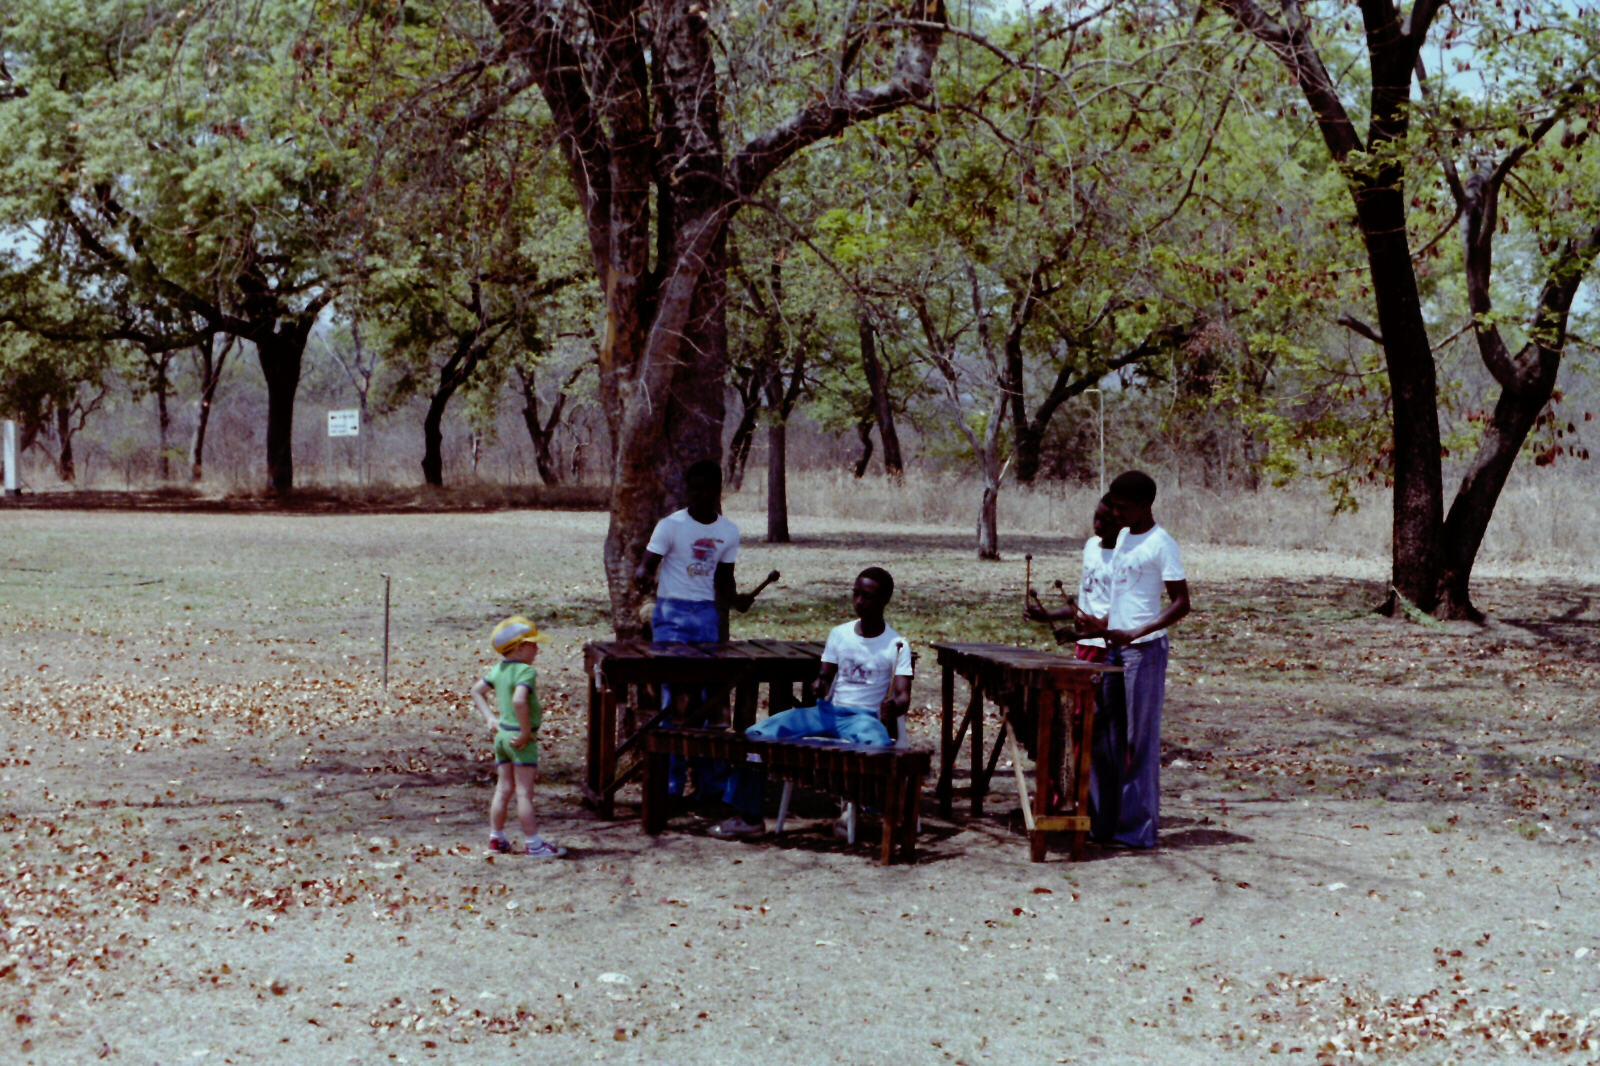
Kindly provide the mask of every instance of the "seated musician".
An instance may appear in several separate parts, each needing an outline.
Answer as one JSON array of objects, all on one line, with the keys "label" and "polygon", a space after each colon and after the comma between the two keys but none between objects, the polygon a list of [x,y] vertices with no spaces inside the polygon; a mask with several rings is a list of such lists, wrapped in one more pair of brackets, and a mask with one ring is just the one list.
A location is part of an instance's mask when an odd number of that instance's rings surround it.
[{"label": "seated musician", "polygon": [[[857,619],[831,629],[821,657],[816,705],[779,712],[745,731],[751,739],[772,741],[808,737],[832,738],[855,744],[892,747],[890,727],[909,709],[912,668],[911,654],[906,640],[888,626],[883,615],[895,589],[893,577],[881,567],[868,567],[855,579],[851,601]],[[711,828],[710,834],[723,839],[754,838],[766,832],[761,810],[765,773],[758,765],[746,764],[739,769],[731,797],[738,814]]]}]

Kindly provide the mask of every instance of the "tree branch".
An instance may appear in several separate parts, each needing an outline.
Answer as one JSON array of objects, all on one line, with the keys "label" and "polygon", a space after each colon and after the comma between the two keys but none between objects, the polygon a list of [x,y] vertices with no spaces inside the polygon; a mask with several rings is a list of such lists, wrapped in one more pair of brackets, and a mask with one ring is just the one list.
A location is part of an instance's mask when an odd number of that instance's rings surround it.
[{"label": "tree branch", "polygon": [[929,96],[934,89],[933,65],[947,29],[947,14],[943,0],[914,0],[925,20],[909,24],[890,79],[875,86],[844,92],[835,92],[807,106],[785,122],[748,142],[731,160],[727,170],[726,185],[730,196],[737,202],[752,196],[768,176],[803,147],[842,132],[855,124]]},{"label": "tree branch", "polygon": [[[1361,147],[1361,140],[1339,96],[1335,85],[1308,33],[1304,21],[1286,26],[1271,19],[1254,0],[1213,0],[1239,25],[1251,33],[1275,54],[1295,79],[1317,119],[1318,127],[1335,161],[1342,162]],[[1387,0],[1366,0],[1367,3],[1387,3]]]}]

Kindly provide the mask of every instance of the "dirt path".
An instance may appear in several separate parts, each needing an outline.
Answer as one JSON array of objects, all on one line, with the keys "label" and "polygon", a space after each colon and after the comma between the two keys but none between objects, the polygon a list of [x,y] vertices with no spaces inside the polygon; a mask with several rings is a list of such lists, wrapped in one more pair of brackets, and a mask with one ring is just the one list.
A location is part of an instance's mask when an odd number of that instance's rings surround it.
[{"label": "dirt path", "polygon": [[[1566,574],[1529,584],[1490,574],[1479,597],[1503,621],[1491,632],[1436,631],[1372,619],[1366,561],[1189,550],[1199,613],[1177,633],[1166,726],[1162,848],[1032,864],[1003,795],[984,821],[947,823],[926,811],[918,865],[885,869],[831,837],[829,809],[815,800],[783,840],[748,847],[710,839],[691,818],[652,841],[629,818],[600,823],[574,800],[581,759],[578,648],[601,633],[595,548],[603,517],[517,513],[393,518],[10,514],[0,561],[0,825],[0,1001],[7,1061],[51,1063],[618,1061],[708,1063],[1600,1062],[1600,883],[1597,879],[1600,578]],[[745,568],[786,574],[745,631],[800,637],[841,611],[839,574],[882,560],[900,577],[897,623],[918,644],[959,632],[984,639],[1037,639],[1007,618],[1018,574],[968,563],[960,537],[938,530],[837,531],[819,523],[782,552],[752,545]],[[549,768],[541,795],[548,834],[573,849],[568,862],[534,865],[482,854],[487,774],[462,697],[489,621],[515,607],[551,619],[559,638],[542,664]],[[396,575],[392,696],[380,698],[381,569]],[[1039,539],[1035,567],[1071,566],[1067,541]]]}]

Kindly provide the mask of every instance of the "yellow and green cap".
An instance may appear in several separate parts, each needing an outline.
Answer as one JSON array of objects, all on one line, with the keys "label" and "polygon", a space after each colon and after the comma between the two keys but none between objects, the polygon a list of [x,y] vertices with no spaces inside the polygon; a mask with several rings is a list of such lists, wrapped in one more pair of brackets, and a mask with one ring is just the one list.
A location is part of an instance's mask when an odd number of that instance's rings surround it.
[{"label": "yellow and green cap", "polygon": [[546,643],[551,638],[539,630],[536,624],[524,616],[513,616],[505,619],[495,626],[491,636],[491,643],[497,653],[506,654],[522,644],[533,643]]}]

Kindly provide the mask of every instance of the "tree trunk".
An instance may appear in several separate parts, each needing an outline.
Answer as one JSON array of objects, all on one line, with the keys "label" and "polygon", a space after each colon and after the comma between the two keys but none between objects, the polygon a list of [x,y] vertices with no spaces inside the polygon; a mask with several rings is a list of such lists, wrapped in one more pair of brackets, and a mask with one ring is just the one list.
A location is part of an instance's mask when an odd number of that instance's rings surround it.
[{"label": "tree trunk", "polygon": [[1441,618],[1481,621],[1483,616],[1470,602],[1470,579],[1474,562],[1492,517],[1494,508],[1522,445],[1550,396],[1548,388],[1526,394],[1503,389],[1470,467],[1462,481],[1443,526],[1441,544],[1443,557],[1439,579],[1436,613]]},{"label": "tree trunk", "polygon": [[657,520],[685,503],[683,475],[689,465],[704,458],[720,462],[724,379],[726,364],[726,335],[723,321],[726,265],[713,247],[692,258],[705,262],[698,285],[685,276],[692,268],[680,269],[681,288],[663,293],[645,347],[646,351],[672,349],[679,361],[674,367],[647,355],[643,363],[662,383],[647,392],[654,400],[634,399],[619,422],[613,480],[611,517],[604,551],[613,607],[613,625],[620,638],[638,632],[637,604],[639,596],[631,577]]},{"label": "tree trunk", "polygon": [[753,369],[747,382],[742,382],[736,390],[740,396],[742,407],[740,419],[730,439],[724,470],[725,489],[730,492],[741,491],[747,463],[759,419],[761,406],[759,376]]},{"label": "tree trunk", "polygon": [[424,453],[421,463],[425,484],[432,487],[442,487],[442,419],[447,405],[454,392],[454,388],[442,386],[432,394],[423,424],[424,442]]},{"label": "tree trunk", "polygon": [[[536,467],[544,484],[551,486],[562,484],[566,480],[555,444],[556,435],[570,390],[593,360],[581,364],[573,370],[556,395],[547,418],[540,418],[536,369],[520,365],[516,367],[522,389],[524,401],[522,415],[534,447]],[[577,475],[582,448],[581,440],[574,449],[570,465],[572,476]]]},{"label": "tree trunk", "polygon": [[1218,0],[1238,24],[1269,46],[1299,85],[1332,157],[1344,174],[1366,250],[1391,394],[1393,439],[1393,504],[1392,593],[1385,607],[1393,611],[1395,593],[1428,612],[1437,605],[1441,570],[1440,535],[1443,523],[1443,495],[1435,368],[1409,248],[1406,212],[1404,146],[1409,137],[1409,116],[1417,59],[1432,22],[1442,5],[1416,5],[1403,22],[1393,4],[1361,4],[1371,74],[1367,134],[1362,140],[1297,8],[1285,7],[1286,23],[1274,22],[1258,5],[1241,0]]},{"label": "tree trunk", "polygon": [[992,477],[986,469],[983,478],[983,486],[976,532],[977,556],[980,560],[998,560],[1000,556],[998,546],[997,521],[997,505],[999,489],[999,479]]},{"label": "tree trunk", "polygon": [[256,344],[259,362],[267,387],[268,399],[266,440],[267,488],[272,495],[285,496],[292,492],[294,485],[294,470],[292,440],[295,402],[303,359],[304,339],[294,330],[283,332],[274,330],[252,338]]},{"label": "tree trunk", "polygon": [[547,426],[540,416],[536,371],[519,365],[516,369],[520,381],[523,398],[522,418],[534,448],[536,469],[543,483],[550,486],[560,484],[562,480],[560,465],[553,453],[552,440],[565,398],[565,393],[558,394]]},{"label": "tree trunk", "polygon": [[202,385],[190,453],[191,481],[198,482],[202,480],[205,441],[214,397],[221,379],[223,366],[235,341],[229,337],[221,352],[214,354],[215,334],[197,352],[196,365],[201,374]]},{"label": "tree trunk", "polygon": [[536,469],[543,483],[547,486],[555,486],[564,483],[560,464],[552,449],[552,433],[541,432],[533,437]]},{"label": "tree trunk", "polygon": [[789,514],[786,484],[786,445],[787,429],[786,422],[775,419],[768,427],[767,496],[767,543],[791,543],[788,519]]},{"label": "tree trunk", "polygon": [[169,384],[167,372],[172,353],[162,353],[156,360],[155,392],[158,418],[158,476],[163,483],[171,479],[169,448],[169,440],[171,424],[169,405]]},{"label": "tree trunk", "polygon": [[600,397],[615,447],[610,524],[603,553],[617,635],[630,637],[639,627],[633,574],[655,522],[682,498],[682,470],[695,459],[720,459],[727,349],[724,318],[727,269],[724,229],[738,205],[756,195],[764,181],[795,153],[850,126],[923,98],[932,91],[932,65],[943,38],[944,7],[938,0],[920,4],[923,23],[900,31],[902,45],[888,81],[856,88],[844,78],[802,105],[794,116],[748,142],[731,161],[725,159],[720,119],[722,107],[710,20],[698,0],[658,0],[642,17],[638,5],[565,4],[550,0],[485,0],[510,56],[527,66],[550,108],[581,207],[605,304],[605,333],[600,349]]},{"label": "tree trunk", "polygon": [[1019,483],[1031,485],[1038,474],[1042,459],[1042,442],[1046,423],[1036,424],[1029,424],[1025,421],[1022,425],[1014,427],[1015,447],[1014,455],[1016,478]]},{"label": "tree trunk", "polygon": [[56,428],[59,441],[59,450],[57,460],[57,472],[60,480],[67,483],[76,482],[76,468],[72,445],[74,431],[71,424],[70,407],[58,405],[56,409]]},{"label": "tree trunk", "polygon": [[854,477],[858,480],[863,477],[870,463],[874,449],[871,433],[874,423],[869,419],[857,423],[857,433],[863,449],[854,469]]},{"label": "tree trunk", "polygon": [[1439,546],[1443,519],[1443,493],[1435,363],[1421,307],[1407,239],[1403,187],[1398,182],[1387,187],[1358,190],[1355,195],[1368,257],[1391,396],[1393,433],[1393,515],[1392,582],[1394,591],[1425,612],[1437,606],[1441,565]]},{"label": "tree trunk", "polygon": [[876,332],[866,314],[858,314],[858,330],[864,375],[869,389],[872,416],[877,426],[883,446],[883,460],[886,474],[896,481],[903,477],[904,468],[901,450],[894,419],[892,400],[888,390],[888,383],[877,352]]},{"label": "tree trunk", "polygon": [[1592,222],[1588,234],[1568,239],[1549,268],[1529,331],[1532,338],[1513,358],[1495,322],[1491,292],[1493,239],[1496,233],[1499,194],[1510,168],[1485,165],[1464,185],[1453,171],[1446,171],[1450,187],[1462,209],[1467,288],[1481,360],[1502,389],[1493,413],[1484,430],[1475,458],[1461,482],[1441,532],[1441,568],[1436,613],[1439,617],[1479,621],[1483,616],[1470,601],[1470,575],[1498,498],[1527,436],[1552,398],[1568,334],[1570,311],[1577,290],[1600,250],[1600,222]]}]

